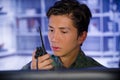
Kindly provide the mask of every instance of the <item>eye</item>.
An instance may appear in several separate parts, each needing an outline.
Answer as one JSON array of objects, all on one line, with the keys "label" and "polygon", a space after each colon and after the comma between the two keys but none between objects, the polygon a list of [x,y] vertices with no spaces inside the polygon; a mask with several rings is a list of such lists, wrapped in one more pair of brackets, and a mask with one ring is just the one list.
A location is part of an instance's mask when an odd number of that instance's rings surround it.
[{"label": "eye", "polygon": [[53,32],[55,30],[52,29],[48,29],[49,32]]},{"label": "eye", "polygon": [[68,32],[66,31],[60,31],[65,34],[66,33]]}]

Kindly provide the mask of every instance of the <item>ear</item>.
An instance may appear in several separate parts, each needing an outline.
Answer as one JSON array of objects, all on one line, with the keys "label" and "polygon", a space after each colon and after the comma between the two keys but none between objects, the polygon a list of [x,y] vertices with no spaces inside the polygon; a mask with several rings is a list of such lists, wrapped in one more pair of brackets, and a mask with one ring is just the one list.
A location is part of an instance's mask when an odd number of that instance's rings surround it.
[{"label": "ear", "polygon": [[78,38],[78,43],[81,44],[84,42],[87,36],[87,32],[85,30]]}]

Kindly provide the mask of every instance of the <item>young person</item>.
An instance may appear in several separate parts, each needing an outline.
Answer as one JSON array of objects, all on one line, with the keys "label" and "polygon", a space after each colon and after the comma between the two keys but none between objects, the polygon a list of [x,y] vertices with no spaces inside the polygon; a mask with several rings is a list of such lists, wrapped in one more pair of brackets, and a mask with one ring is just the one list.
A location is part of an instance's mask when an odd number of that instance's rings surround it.
[{"label": "young person", "polygon": [[39,71],[40,70],[49,70],[54,69],[52,70],[61,69],[77,69],[95,67],[103,67],[102,65],[97,62],[93,59],[85,55],[81,48],[81,47],[87,36],[88,28],[89,23],[92,16],[90,11],[87,5],[77,2],[79,1],[73,0],[60,0],[62,1],[58,1],[51,7],[50,8],[47,13],[47,17],[49,22],[48,25],[48,29],[49,29],[48,33],[48,37],[50,44],[50,46],[54,53],[54,55],[46,54],[42,56],[38,57],[38,64],[37,66],[36,58],[34,57],[36,53],[36,49],[33,53],[32,57],[32,61],[28,64],[23,67],[24,70],[36,70],[38,66]]}]

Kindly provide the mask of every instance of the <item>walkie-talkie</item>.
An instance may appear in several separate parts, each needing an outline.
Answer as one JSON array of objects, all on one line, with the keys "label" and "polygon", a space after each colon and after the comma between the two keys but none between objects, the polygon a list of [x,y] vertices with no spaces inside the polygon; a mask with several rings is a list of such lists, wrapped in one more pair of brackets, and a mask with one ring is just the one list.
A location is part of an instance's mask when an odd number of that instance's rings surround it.
[{"label": "walkie-talkie", "polygon": [[41,30],[40,26],[37,28],[39,28],[40,38],[42,45],[42,47],[37,47],[36,50],[35,59],[36,57],[36,65],[38,71],[38,57],[43,55],[46,54],[47,54],[46,51],[43,41]]},{"label": "walkie-talkie", "polygon": [[43,47],[37,47],[36,52],[35,58],[37,59],[38,57],[43,55],[46,54],[47,54],[46,51],[43,40],[41,30],[40,26],[37,28],[39,28],[40,38],[42,46]]},{"label": "walkie-talkie", "polygon": [[[36,66],[38,71],[38,57],[43,55],[47,54],[44,44],[43,40],[40,26],[37,28],[39,28],[40,38],[42,45],[42,47],[38,47],[36,48],[36,52],[35,57],[37,61],[36,62]],[[50,57],[53,59],[53,63],[52,63],[54,67],[53,71],[54,69],[58,69],[61,68],[62,64],[59,58],[54,56],[54,58],[52,58],[52,56]]]}]

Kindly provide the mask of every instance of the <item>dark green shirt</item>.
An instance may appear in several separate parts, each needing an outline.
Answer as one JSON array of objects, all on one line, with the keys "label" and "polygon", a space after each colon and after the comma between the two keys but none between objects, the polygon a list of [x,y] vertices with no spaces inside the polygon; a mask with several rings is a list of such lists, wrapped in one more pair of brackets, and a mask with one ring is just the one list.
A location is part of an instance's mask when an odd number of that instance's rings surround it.
[{"label": "dark green shirt", "polygon": [[[76,59],[72,65],[68,68],[65,68],[62,64],[59,58],[53,55],[51,55],[51,58],[54,60],[53,65],[55,66],[53,70],[66,69],[77,69],[86,68],[99,67],[105,67],[99,63],[92,58],[85,55],[83,51],[80,51]],[[22,70],[31,70],[30,66],[31,62],[29,63],[22,68]]]}]

